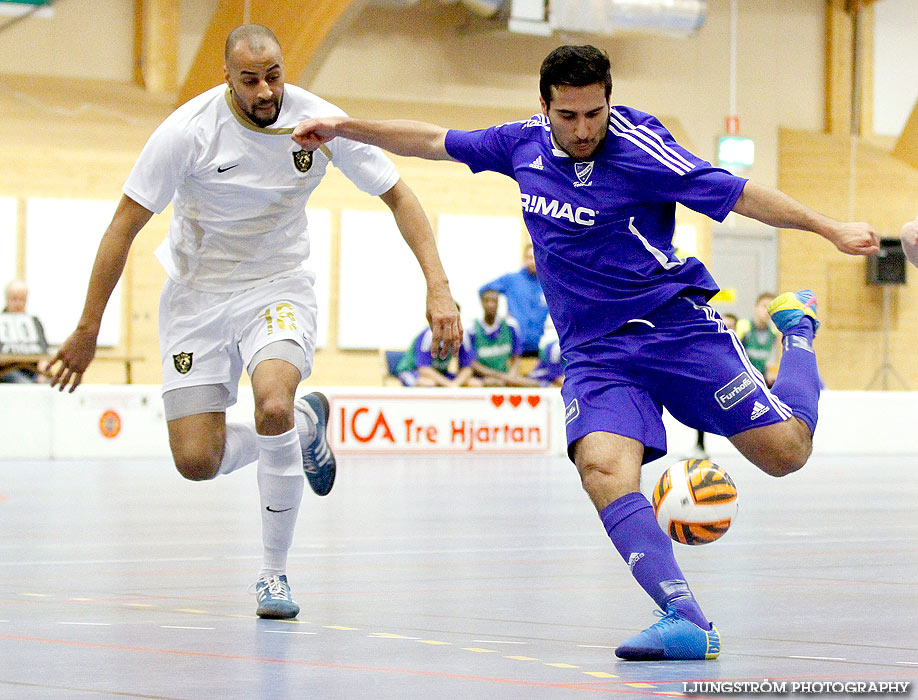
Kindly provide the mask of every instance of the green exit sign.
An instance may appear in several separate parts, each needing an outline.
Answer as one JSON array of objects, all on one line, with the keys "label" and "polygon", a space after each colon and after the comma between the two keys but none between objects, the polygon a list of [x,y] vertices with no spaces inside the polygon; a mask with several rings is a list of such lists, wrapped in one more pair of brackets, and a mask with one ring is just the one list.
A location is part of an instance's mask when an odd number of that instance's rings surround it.
[{"label": "green exit sign", "polygon": [[743,169],[751,167],[754,163],[755,151],[753,139],[732,135],[719,137],[718,142],[718,162],[720,166],[729,169]]},{"label": "green exit sign", "polygon": [[52,17],[54,11],[52,6],[53,0],[0,0],[0,15],[15,16],[23,16]]}]

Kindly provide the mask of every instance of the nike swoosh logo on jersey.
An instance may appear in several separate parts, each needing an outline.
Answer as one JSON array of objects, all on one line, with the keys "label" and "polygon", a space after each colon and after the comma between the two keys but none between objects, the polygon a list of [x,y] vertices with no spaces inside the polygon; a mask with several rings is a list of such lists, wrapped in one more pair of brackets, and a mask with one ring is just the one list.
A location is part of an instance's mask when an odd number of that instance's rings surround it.
[{"label": "nike swoosh logo on jersey", "polygon": [[292,507],[290,508],[278,510],[274,509],[269,506],[266,506],[266,510],[273,513],[279,513],[286,512],[292,510]]},{"label": "nike swoosh logo on jersey", "polygon": [[222,173],[227,171],[238,166],[241,164],[237,164],[239,163],[231,165],[224,167],[219,167],[218,165],[217,171],[218,173]]}]

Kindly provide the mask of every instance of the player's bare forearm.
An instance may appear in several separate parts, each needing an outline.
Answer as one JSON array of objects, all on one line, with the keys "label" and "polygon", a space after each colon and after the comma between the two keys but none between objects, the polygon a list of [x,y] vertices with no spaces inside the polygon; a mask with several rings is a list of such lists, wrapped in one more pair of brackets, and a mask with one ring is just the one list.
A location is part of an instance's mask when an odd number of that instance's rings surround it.
[{"label": "player's bare forearm", "polygon": [[466,366],[460,370],[451,385],[457,387],[462,387],[467,385],[473,374],[473,370],[471,366]]},{"label": "player's bare forearm", "polygon": [[83,310],[75,330],[62,344],[52,360],[49,369],[52,387],[58,386],[62,392],[69,384],[71,393],[80,384],[83,374],[95,355],[96,341],[106,305],[123,271],[131,243],[136,235],[149,219],[152,213],[124,195],[120,202],[113,218],[100,243],[91,274]]},{"label": "player's bare forearm", "polygon": [[445,149],[446,128],[424,122],[405,120],[362,120],[345,117],[324,117],[303,121],[294,130],[291,138],[305,150],[315,150],[322,144],[339,137],[377,146],[397,155],[417,157],[432,160],[453,160]]},{"label": "player's bare forearm", "polygon": [[477,360],[472,362],[472,368],[475,374],[482,377],[496,380],[505,381],[508,375],[502,372],[500,372],[491,368]]},{"label": "player's bare forearm", "polygon": [[452,382],[448,378],[438,371],[428,366],[423,366],[417,369],[419,376],[429,379],[437,386],[444,387],[448,387],[452,385]]},{"label": "player's bare forearm", "polygon": [[733,208],[736,213],[758,220],[768,225],[783,228],[790,228],[812,232],[822,236],[831,242],[842,252],[854,255],[870,255],[879,251],[879,242],[876,232],[869,224],[862,222],[845,223],[834,220],[807,207],[777,189],[749,181]]},{"label": "player's bare forearm", "polygon": [[380,197],[391,210],[402,236],[415,256],[423,272],[427,286],[426,313],[433,337],[431,354],[445,359],[450,353],[458,353],[462,337],[462,327],[459,313],[451,294],[447,278],[440,259],[430,224],[414,193],[402,179]]}]

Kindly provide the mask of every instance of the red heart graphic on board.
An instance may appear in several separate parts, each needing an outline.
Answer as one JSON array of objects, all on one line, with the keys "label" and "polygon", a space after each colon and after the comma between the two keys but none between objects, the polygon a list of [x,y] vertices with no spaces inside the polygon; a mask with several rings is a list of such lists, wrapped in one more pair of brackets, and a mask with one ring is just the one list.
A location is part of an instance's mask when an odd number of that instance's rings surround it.
[{"label": "red heart graphic on board", "polygon": [[522,397],[519,395],[510,395],[508,401],[515,407],[519,406],[522,401]]},{"label": "red heart graphic on board", "polygon": [[526,398],[528,402],[534,409],[540,402],[540,396],[535,395],[531,395]]},{"label": "red heart graphic on board", "polygon": [[504,401],[504,397],[501,395],[492,395],[491,400],[495,407],[500,407]]}]

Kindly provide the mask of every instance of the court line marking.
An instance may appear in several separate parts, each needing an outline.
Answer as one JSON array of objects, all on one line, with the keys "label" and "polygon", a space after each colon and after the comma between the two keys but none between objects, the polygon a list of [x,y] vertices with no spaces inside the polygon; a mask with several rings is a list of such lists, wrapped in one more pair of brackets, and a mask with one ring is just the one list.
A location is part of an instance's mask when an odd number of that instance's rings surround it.
[{"label": "court line marking", "polygon": [[618,647],[603,645],[596,645],[578,644],[577,646],[581,648],[590,648],[611,649],[615,649]]},{"label": "court line marking", "polygon": [[214,627],[190,626],[168,625],[160,625],[161,628],[168,629],[196,630],[214,630]]},{"label": "court line marking", "polygon": [[[515,552],[520,552],[589,551],[605,551],[609,548],[603,546],[573,546],[541,547],[479,548],[438,549],[422,550],[378,550],[339,552],[289,552],[288,558],[347,557],[361,557],[359,558],[399,555],[417,555],[422,556],[456,554],[497,554]],[[60,560],[50,561],[25,561],[5,562],[3,566],[90,565],[113,564],[210,562],[221,562],[257,559],[261,555],[246,555],[244,556],[210,557],[157,557],[114,559]]]},{"label": "court line marking", "polygon": [[91,626],[111,626],[113,623],[97,622],[88,622],[66,621],[59,621],[58,624],[65,625]]},{"label": "court line marking", "polygon": [[33,683],[0,679],[0,685],[6,685],[30,688],[37,688],[49,690],[75,692],[84,695],[91,692],[94,695],[115,696],[119,698],[137,698],[145,700],[181,700],[181,699],[170,696],[135,693],[124,691],[109,691],[88,687],[67,686],[47,683]]},{"label": "court line marking", "polygon": [[317,632],[304,631],[286,630],[265,630],[264,632],[268,633],[285,634],[308,635],[317,635]]},{"label": "court line marking", "polygon": [[492,640],[482,640],[476,639],[471,641],[475,643],[503,644],[520,645],[525,645],[529,642],[519,641],[514,641]]},{"label": "court line marking", "polygon": [[840,657],[809,656],[795,655],[789,655],[788,658],[791,658],[803,660],[821,660],[840,661],[844,661],[847,659]]},{"label": "court line marking", "polygon": [[297,659],[284,659],[198,651],[141,647],[70,640],[0,634],[0,639],[43,644],[133,652],[148,654],[240,661],[315,668],[321,668],[362,672],[370,672],[440,678],[531,687],[563,689],[594,693],[598,692],[619,694],[620,690],[598,688],[577,683],[555,683],[495,677],[417,669],[382,667],[309,661]]}]

